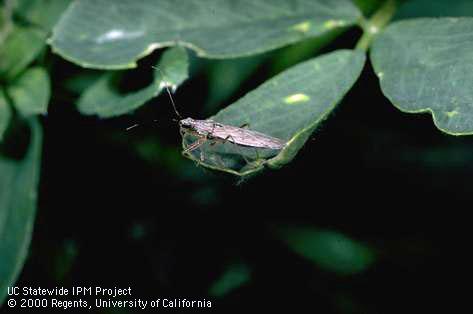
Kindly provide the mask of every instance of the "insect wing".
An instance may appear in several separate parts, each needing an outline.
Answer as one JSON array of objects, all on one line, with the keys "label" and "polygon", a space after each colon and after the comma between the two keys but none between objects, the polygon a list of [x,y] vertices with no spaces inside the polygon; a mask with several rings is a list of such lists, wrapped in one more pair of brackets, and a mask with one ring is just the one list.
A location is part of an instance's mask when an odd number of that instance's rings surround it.
[{"label": "insect wing", "polygon": [[243,146],[258,148],[273,149],[278,150],[283,148],[285,143],[281,140],[264,134],[259,132],[231,126],[221,125],[215,128],[211,135],[216,138],[229,141],[235,144]]}]

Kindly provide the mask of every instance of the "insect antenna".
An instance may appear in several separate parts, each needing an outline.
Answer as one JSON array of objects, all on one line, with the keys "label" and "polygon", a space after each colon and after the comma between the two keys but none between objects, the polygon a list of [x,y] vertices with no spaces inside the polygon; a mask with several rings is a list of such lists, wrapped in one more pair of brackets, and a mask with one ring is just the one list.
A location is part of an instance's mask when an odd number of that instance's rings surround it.
[{"label": "insect antenna", "polygon": [[[129,131],[136,128],[140,126],[149,124],[148,122],[146,123],[136,123],[130,126],[125,129],[127,131]],[[158,122],[158,120],[154,119],[153,122]]]},{"label": "insect antenna", "polygon": [[135,128],[139,126],[140,124],[137,123],[133,125],[126,128],[126,131],[128,131]]},{"label": "insect antenna", "polygon": [[172,94],[168,86],[168,82],[163,72],[160,68],[153,66],[151,66],[155,69],[159,71],[162,77],[162,82],[164,85],[168,95],[169,95],[172,105],[176,115],[177,115],[179,119],[182,119],[182,117],[179,113],[177,109],[177,107],[173,99]]},{"label": "insect antenna", "polygon": [[[181,118],[182,120],[182,116],[179,113],[177,109],[177,107],[173,99],[172,94],[170,90],[168,85],[168,81],[163,71],[159,68],[155,66],[153,66],[151,67],[159,71],[162,78],[162,84],[163,84],[170,99],[175,113],[179,119],[179,120],[175,119],[172,120],[178,123]],[[126,128],[126,131],[129,131],[141,125],[142,124],[136,123]],[[154,120],[155,122],[157,121],[155,120]]]}]

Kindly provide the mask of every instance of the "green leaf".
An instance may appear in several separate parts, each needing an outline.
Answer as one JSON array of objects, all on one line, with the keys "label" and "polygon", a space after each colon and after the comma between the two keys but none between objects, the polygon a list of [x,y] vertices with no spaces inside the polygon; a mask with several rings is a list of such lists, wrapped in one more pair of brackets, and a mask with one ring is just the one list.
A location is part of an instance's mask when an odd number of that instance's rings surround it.
[{"label": "green leaf", "polygon": [[[228,125],[237,126],[249,124],[249,129],[287,141],[287,145],[276,157],[266,160],[268,158],[274,156],[274,152],[261,151],[257,152],[253,149],[246,149],[232,144],[208,145],[203,145],[200,150],[196,150],[186,156],[209,168],[228,172],[241,176],[249,175],[262,169],[264,164],[270,167],[277,168],[289,163],[294,157],[320,123],[329,115],[355,82],[360,74],[365,62],[365,55],[362,51],[340,50],[310,60],[297,65],[269,80],[233,104],[221,111],[211,119]],[[256,154],[260,157],[253,163],[242,162],[241,156],[247,154],[254,159]],[[189,144],[187,137],[183,138],[183,147]],[[204,161],[199,160],[201,151],[204,156]]]},{"label": "green leaf", "polygon": [[209,295],[216,297],[222,297],[235,290],[245,284],[249,282],[251,278],[251,272],[248,266],[242,263],[229,265],[221,277],[212,284],[209,290]]},{"label": "green leaf", "polygon": [[16,0],[18,1],[17,5],[15,9],[15,13],[30,24],[40,27],[45,31],[50,31],[53,27],[58,21],[61,15],[73,0]]},{"label": "green leaf", "polygon": [[7,81],[11,80],[23,71],[43,50],[46,44],[46,40],[48,33],[57,22],[62,13],[72,0],[20,0],[13,1],[14,5],[15,20],[18,20],[22,26],[18,25],[14,25],[5,42],[0,45],[0,80]]},{"label": "green leaf", "polygon": [[81,113],[91,115],[97,115],[103,118],[108,118],[124,114],[136,109],[142,105],[147,101],[157,96],[163,89],[166,85],[163,82],[163,77],[161,71],[164,73],[167,85],[172,85],[172,89],[174,89],[188,78],[188,57],[184,48],[180,47],[176,47],[167,50],[163,55],[158,65],[158,69],[154,69],[154,80],[152,84],[141,90],[124,95],[120,93],[114,83],[117,77],[117,72],[107,73],[83,93],[78,103],[78,108]]},{"label": "green leaf", "polygon": [[262,0],[258,1],[240,0],[197,0],[181,1],[177,6],[174,0],[147,1],[124,0],[120,1],[108,0],[98,1],[78,1],[68,9],[54,29],[51,41],[53,50],[65,58],[86,67],[113,69],[134,67],[136,60],[163,46],[183,45],[196,51],[199,56],[213,58],[230,58],[260,53],[311,37],[318,36],[335,28],[353,25],[361,18],[361,13],[350,0]]},{"label": "green leaf", "polygon": [[29,69],[16,80],[11,85],[7,87],[7,93],[11,98],[16,109],[24,116],[39,114],[46,114],[50,96],[50,83],[48,73],[43,68],[37,67]]},{"label": "green leaf", "polygon": [[346,30],[339,28],[328,32],[318,37],[309,39],[293,45],[283,48],[276,52],[272,58],[272,62],[270,72],[273,75],[278,73],[302,61],[309,59],[315,55],[324,47],[335,40],[335,39]]},{"label": "green leaf", "polygon": [[370,248],[358,242],[353,240],[338,232],[307,227],[290,227],[278,229],[277,236],[281,238],[294,252],[311,261],[324,270],[335,272],[342,275],[349,275],[359,273],[370,267],[375,262],[375,254]]},{"label": "green leaf", "polygon": [[372,62],[376,73],[380,80],[382,91],[391,102],[402,111],[413,113],[430,112],[437,127],[444,132],[454,135],[460,135],[473,134],[473,67],[471,50],[473,49],[473,18],[423,18],[394,23],[390,26],[374,42],[371,53]]},{"label": "green leaf", "polygon": [[100,79],[103,75],[102,71],[84,69],[63,81],[64,88],[76,95],[79,95],[89,88]]},{"label": "green leaf", "polygon": [[4,94],[3,90],[0,89],[0,143],[3,139],[4,134],[8,127],[11,117],[11,109]]},{"label": "green leaf", "polygon": [[42,50],[45,45],[45,41],[46,37],[45,33],[34,28],[30,27],[21,27],[18,26],[14,27],[4,43],[0,47],[0,81],[10,81],[26,68],[37,56]]},{"label": "green leaf", "polygon": [[7,294],[7,287],[12,286],[16,280],[21,270],[26,259],[31,238],[36,210],[37,190],[39,181],[40,163],[42,140],[42,130],[37,120],[31,121],[32,137],[29,149],[24,159],[20,161],[7,160],[0,156],[0,268],[0,306]]},{"label": "green leaf", "polygon": [[209,81],[209,88],[206,107],[206,111],[213,109],[219,104],[235,92],[241,87],[241,83],[250,77],[251,75],[264,60],[264,56],[255,56],[248,58],[240,58],[220,60],[215,61],[208,67],[207,74]]}]

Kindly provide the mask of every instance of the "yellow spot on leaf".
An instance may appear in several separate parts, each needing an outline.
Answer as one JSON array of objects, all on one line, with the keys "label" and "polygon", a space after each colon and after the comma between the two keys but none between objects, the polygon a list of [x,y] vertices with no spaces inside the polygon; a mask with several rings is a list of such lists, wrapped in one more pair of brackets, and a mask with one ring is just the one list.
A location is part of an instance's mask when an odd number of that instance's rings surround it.
[{"label": "yellow spot on leaf", "polygon": [[294,94],[286,97],[284,100],[286,103],[291,104],[303,102],[307,102],[310,98],[308,95],[300,93],[296,94]]},{"label": "yellow spot on leaf", "polygon": [[308,32],[311,26],[311,23],[309,21],[306,21],[299,23],[292,26],[291,28],[294,30],[304,33]]},{"label": "yellow spot on leaf", "polygon": [[346,23],[342,20],[329,20],[325,22],[323,26],[326,29],[331,29],[344,26],[345,24]]},{"label": "yellow spot on leaf", "polygon": [[459,114],[460,113],[456,110],[451,110],[453,111],[449,111],[445,112],[446,115],[450,118],[451,118]]}]

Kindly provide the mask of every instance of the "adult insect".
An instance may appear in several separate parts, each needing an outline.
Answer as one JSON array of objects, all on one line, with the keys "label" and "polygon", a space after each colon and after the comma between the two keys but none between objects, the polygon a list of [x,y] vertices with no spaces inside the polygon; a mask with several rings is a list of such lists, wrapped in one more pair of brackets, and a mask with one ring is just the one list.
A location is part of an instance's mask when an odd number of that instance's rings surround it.
[{"label": "adult insect", "polygon": [[[280,150],[284,148],[287,143],[283,140],[267,135],[263,133],[247,129],[247,124],[239,127],[223,124],[209,119],[205,120],[200,120],[189,118],[183,119],[177,110],[177,107],[174,101],[163,72],[158,68],[163,78],[164,86],[169,96],[176,115],[180,118],[179,122],[180,130],[182,136],[190,135],[194,136],[196,140],[184,148],[183,154],[190,153],[208,142],[213,145],[219,142],[222,143],[229,142],[242,147],[248,147],[256,149],[261,149]],[[204,156],[202,150],[200,156],[201,161],[204,161]]]},{"label": "adult insect", "polygon": [[260,132],[254,131],[244,128],[244,126],[238,127],[223,124],[209,119],[207,120],[197,120],[189,118],[179,120],[180,127],[183,133],[191,134],[202,140],[216,140],[227,141],[240,146],[266,149],[279,150],[285,147],[285,143],[283,140],[269,136]]}]

